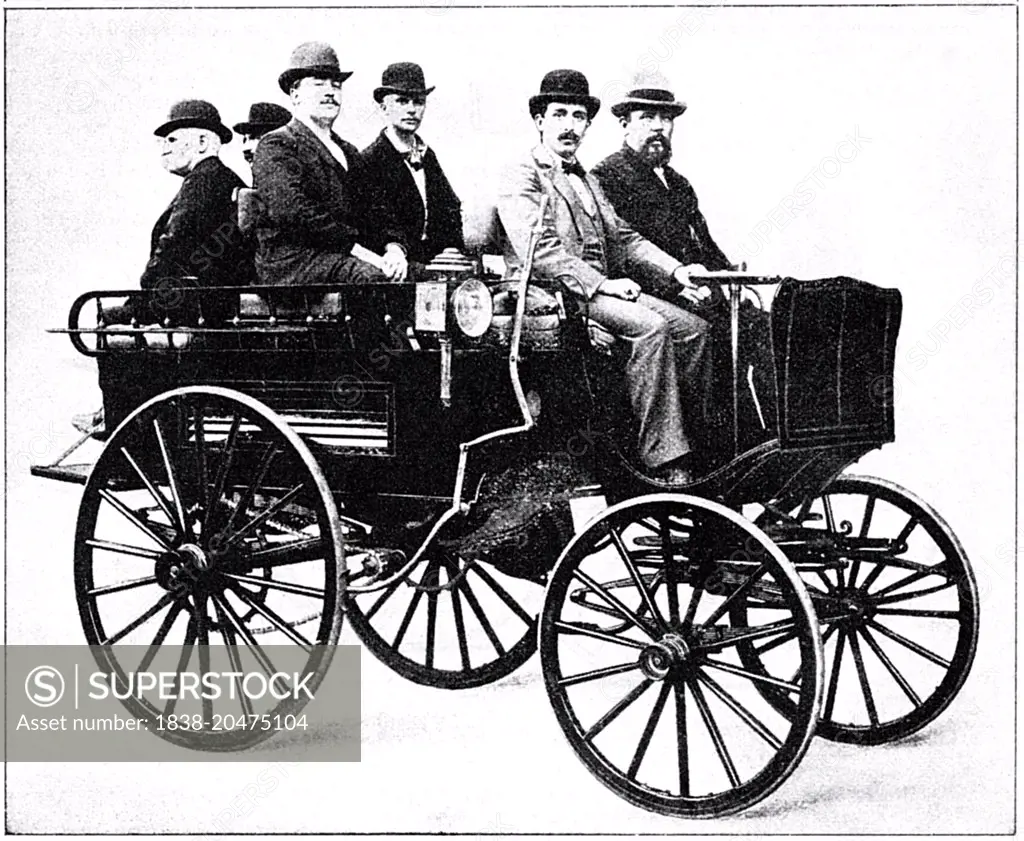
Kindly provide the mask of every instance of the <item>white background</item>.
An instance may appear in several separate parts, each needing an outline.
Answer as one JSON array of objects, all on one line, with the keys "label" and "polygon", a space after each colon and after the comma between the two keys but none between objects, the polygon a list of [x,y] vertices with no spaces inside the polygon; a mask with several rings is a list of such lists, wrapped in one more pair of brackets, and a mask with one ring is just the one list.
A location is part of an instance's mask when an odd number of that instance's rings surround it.
[{"label": "white background", "polygon": [[[61,326],[74,296],[94,288],[134,288],[146,260],[151,226],[181,183],[159,167],[153,131],[176,99],[199,96],[215,103],[228,125],[244,120],[251,101],[286,102],[275,82],[295,44],[327,39],[354,75],[346,85],[338,133],[363,148],[379,130],[370,95],[387,63],[410,59],[423,65],[432,93],[423,130],[469,212],[493,200],[498,166],[535,142],[526,102],[548,69],[580,68],[604,103],[579,155],[588,167],[616,149],[622,139],[608,108],[640,69],[661,71],[690,109],[676,124],[674,165],[693,182],[714,235],[729,257],[759,272],[807,278],[845,275],[902,290],[904,306],[897,375],[897,441],[854,467],[903,484],[935,507],[957,532],[976,570],[982,597],[982,638],[973,674],[951,710],[910,743],[866,750],[816,741],[800,769],[768,802],[745,816],[709,824],[660,819],[629,806],[601,787],[573,758],[548,709],[536,659],[502,685],[460,694],[415,688],[364,655],[364,761],[358,765],[289,767],[268,799],[226,820],[223,813],[259,772],[260,765],[8,765],[9,828],[30,831],[172,831],[1006,832],[1012,818],[1014,669],[1014,449],[1016,9],[953,6],[945,8],[463,9],[8,11],[6,37],[7,643],[82,643],[71,577],[72,539],[80,488],[31,478],[27,465],[53,459],[76,438],[67,418],[100,405],[94,366],[44,327]],[[787,214],[784,200],[802,190],[814,200]],[[248,179],[237,142],[223,158]]]}]

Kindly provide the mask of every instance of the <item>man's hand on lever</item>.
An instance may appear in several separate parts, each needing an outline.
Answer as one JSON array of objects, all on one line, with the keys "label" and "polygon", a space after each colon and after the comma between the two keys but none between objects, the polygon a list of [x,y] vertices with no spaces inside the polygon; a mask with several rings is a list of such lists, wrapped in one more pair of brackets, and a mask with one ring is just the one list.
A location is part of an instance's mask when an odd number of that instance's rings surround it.
[{"label": "man's hand on lever", "polygon": [[708,272],[702,264],[690,264],[681,266],[674,271],[673,277],[681,286],[680,295],[687,300],[695,304],[701,304],[713,294],[710,286],[696,283],[691,275],[700,275]]},{"label": "man's hand on lever", "polygon": [[608,278],[600,286],[597,291],[603,294],[629,301],[637,301],[641,292],[641,287],[634,281],[628,278]]},{"label": "man's hand on lever", "polygon": [[389,243],[385,249],[382,264],[382,270],[390,281],[401,282],[406,280],[408,272],[408,264],[406,255],[403,249],[396,243]]}]

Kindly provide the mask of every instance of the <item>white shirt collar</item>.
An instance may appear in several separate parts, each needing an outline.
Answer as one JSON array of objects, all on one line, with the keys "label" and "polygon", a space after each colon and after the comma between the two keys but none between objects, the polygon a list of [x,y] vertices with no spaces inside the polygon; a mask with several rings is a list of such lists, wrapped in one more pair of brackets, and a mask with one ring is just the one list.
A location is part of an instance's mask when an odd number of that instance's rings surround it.
[{"label": "white shirt collar", "polygon": [[348,170],[348,161],[340,144],[335,141],[331,130],[326,130],[319,126],[304,115],[296,114],[295,118],[312,131],[317,138],[321,141],[332,155],[337,160]]},{"label": "white shirt collar", "polygon": [[[399,137],[393,126],[390,125],[385,128],[385,134],[398,152],[403,154],[412,150],[414,148]],[[418,135],[414,135],[414,143],[421,157],[425,154],[428,148],[427,144]]]}]

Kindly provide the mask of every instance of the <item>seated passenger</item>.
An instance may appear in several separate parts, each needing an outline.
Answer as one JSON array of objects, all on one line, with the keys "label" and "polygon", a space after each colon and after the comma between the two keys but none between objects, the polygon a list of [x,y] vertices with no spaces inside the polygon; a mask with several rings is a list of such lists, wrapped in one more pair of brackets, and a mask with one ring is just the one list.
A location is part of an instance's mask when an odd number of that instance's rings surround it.
[{"label": "seated passenger", "polygon": [[[712,237],[690,182],[670,166],[674,120],[686,111],[687,104],[677,101],[671,91],[661,87],[643,87],[631,91],[610,109],[624,130],[624,146],[591,169],[617,213],[640,234],[693,270],[722,271],[734,268]],[[654,280],[651,293],[693,312],[713,325],[714,369],[720,379],[713,392],[717,395],[719,423],[731,426],[731,378],[731,346],[728,303],[718,284],[712,284],[713,295],[698,303],[681,296],[676,284]],[[767,313],[746,306],[741,313],[741,359],[754,363],[761,410],[769,412],[774,402],[774,384]]]},{"label": "seated passenger", "polygon": [[[232,131],[222,123],[217,108],[203,100],[184,100],[171,107],[168,120],[153,132],[161,139],[161,163],[167,171],[183,179],[178,192],[152,229],[150,256],[139,284],[152,295],[131,297],[124,305],[104,308],[104,322],[109,325],[129,324],[133,319],[141,325],[162,324],[169,316],[176,325],[193,320],[199,315],[199,305],[205,318],[215,320],[225,315],[225,302],[208,297],[187,300],[173,288],[194,285],[194,277],[200,286],[251,285],[255,280],[253,253],[237,227],[236,190],[245,186],[241,179],[219,159],[220,146],[232,139]],[[75,417],[75,425],[82,429],[93,427],[103,419],[97,414]],[[150,340],[158,344],[164,336],[155,333]]]},{"label": "seated passenger", "polygon": [[236,133],[242,136],[242,146],[243,156],[251,168],[253,163],[255,150],[261,138],[268,133],[287,124],[293,116],[287,109],[275,104],[261,102],[252,104],[250,107],[247,121],[237,124],[233,128]]},{"label": "seated passenger", "polygon": [[[541,142],[506,173],[498,203],[500,217],[511,248],[505,258],[511,269],[521,268],[543,197],[549,200],[532,266],[535,276],[560,281],[573,296],[580,310],[630,346],[626,370],[627,390],[639,428],[638,452],[655,479],[674,485],[689,483],[694,477],[693,451],[697,442],[710,361],[706,349],[708,324],[689,312],[646,293],[632,277],[645,272],[677,285],[683,294],[699,300],[708,293],[690,280],[683,264],[637,234],[612,209],[595,178],[585,173],[575,154],[600,105],[581,72],[558,69],[547,74],[529,105]],[[683,396],[692,410],[684,423]]]},{"label": "seated passenger", "polygon": [[[335,51],[326,43],[312,42],[299,45],[291,54],[290,67],[279,76],[279,87],[291,98],[293,119],[285,126],[264,136],[254,154],[254,185],[265,208],[256,228],[259,245],[255,262],[260,283],[285,285],[338,283],[353,284],[404,280],[407,275],[407,261],[400,234],[381,220],[374,220],[377,229],[371,231],[367,174],[359,150],[335,134],[332,127],[340,112],[341,86],[352,72],[342,71]],[[378,267],[352,255],[356,244],[376,253],[385,251]]]},{"label": "seated passenger", "polygon": [[418,64],[397,62],[383,71],[381,84],[373,93],[386,123],[379,136],[362,152],[372,184],[376,212],[386,219],[393,218],[401,230],[409,261],[421,268],[446,248],[464,249],[461,204],[444,173],[434,152],[417,133],[424,116],[428,96],[435,88],[426,88],[423,71]]}]

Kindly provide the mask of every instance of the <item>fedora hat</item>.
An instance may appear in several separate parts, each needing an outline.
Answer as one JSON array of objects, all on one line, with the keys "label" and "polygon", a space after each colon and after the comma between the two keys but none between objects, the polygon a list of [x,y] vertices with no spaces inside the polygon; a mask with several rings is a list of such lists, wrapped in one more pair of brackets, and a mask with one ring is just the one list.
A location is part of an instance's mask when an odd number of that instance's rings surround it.
[{"label": "fedora hat", "polygon": [[620,118],[626,116],[630,111],[647,109],[670,112],[674,118],[679,116],[688,108],[685,103],[675,100],[674,94],[668,90],[657,88],[638,88],[628,92],[623,100],[613,105],[610,109],[613,115]]},{"label": "fedora hat", "polygon": [[323,42],[307,42],[296,47],[291,54],[289,67],[279,77],[279,86],[286,95],[294,83],[307,76],[314,76],[332,79],[343,82],[353,74],[349,71],[342,71],[335,50],[329,45]]},{"label": "fedora hat", "polygon": [[583,104],[587,109],[589,118],[593,119],[600,107],[600,100],[590,95],[588,80],[580,71],[559,68],[546,74],[541,82],[539,94],[530,97],[529,106],[531,115],[541,113],[550,102],[562,102],[570,104]]},{"label": "fedora hat", "polygon": [[218,110],[211,103],[201,100],[183,100],[176,103],[171,107],[167,121],[158,127],[154,132],[155,136],[164,137],[177,129],[189,127],[206,129],[215,132],[226,145],[233,137],[232,131],[222,123]]},{"label": "fedora hat", "polygon": [[235,132],[245,135],[261,135],[287,124],[291,120],[292,114],[286,109],[274,103],[253,103],[250,107],[247,121],[239,123],[233,126]]},{"label": "fedora hat", "polygon": [[373,95],[376,102],[380,103],[385,95],[392,94],[399,94],[428,96],[436,87],[426,87],[422,68],[417,64],[409,62],[393,63],[385,69],[382,75],[381,85],[374,90]]}]

